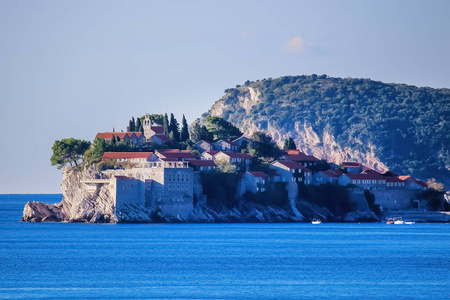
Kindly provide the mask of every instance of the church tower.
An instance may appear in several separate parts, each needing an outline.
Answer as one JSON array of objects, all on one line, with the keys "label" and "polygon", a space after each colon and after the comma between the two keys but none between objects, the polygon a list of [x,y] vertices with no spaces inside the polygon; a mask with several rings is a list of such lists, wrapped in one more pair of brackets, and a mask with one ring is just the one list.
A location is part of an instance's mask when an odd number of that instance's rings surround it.
[{"label": "church tower", "polygon": [[145,116],[145,118],[143,122],[143,127],[144,135],[146,139],[150,138],[152,136],[152,132],[151,128],[152,124],[149,113],[146,113]]}]

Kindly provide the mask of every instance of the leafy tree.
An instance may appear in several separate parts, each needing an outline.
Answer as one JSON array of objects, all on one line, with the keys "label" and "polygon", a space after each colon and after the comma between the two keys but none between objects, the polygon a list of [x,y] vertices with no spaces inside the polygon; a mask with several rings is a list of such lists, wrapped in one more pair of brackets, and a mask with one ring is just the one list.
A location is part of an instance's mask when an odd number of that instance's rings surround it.
[{"label": "leafy tree", "polygon": [[[101,137],[99,137],[95,139],[93,143],[88,150],[85,151],[84,156],[84,161],[88,164],[98,163],[101,162],[103,154],[107,151],[107,146],[108,148],[106,141]],[[115,144],[117,144],[121,141],[119,137]]]},{"label": "leafy tree", "polygon": [[229,139],[233,140],[241,136],[242,136],[242,132],[235,126],[222,118],[213,116],[207,116],[206,119],[207,124],[206,126],[209,132],[213,133],[213,140]]},{"label": "leafy tree", "polygon": [[193,126],[191,134],[191,139],[194,143],[200,141],[200,140],[204,140],[212,142],[213,140],[213,136],[211,132],[209,132],[205,125],[201,126],[196,122]]},{"label": "leafy tree", "polygon": [[167,113],[165,113],[163,121],[163,124],[164,134],[168,136],[170,131],[169,130],[169,122]]},{"label": "leafy tree", "polygon": [[154,124],[158,125],[163,126],[164,120],[164,116],[161,114],[152,114],[151,113],[150,118],[152,122],[152,124]]},{"label": "leafy tree", "polygon": [[83,159],[83,155],[90,145],[89,141],[82,140],[71,138],[68,139],[56,140],[52,147],[53,153],[52,157],[50,158],[52,166],[57,164],[59,170],[68,164],[78,166],[79,160]]},{"label": "leafy tree", "polygon": [[184,115],[183,113],[182,123],[182,127],[180,137],[180,141],[185,141],[189,139],[189,134],[188,125]]},{"label": "leafy tree", "polygon": [[217,167],[221,172],[226,173],[237,173],[237,168],[235,165],[231,164],[228,161],[224,160],[216,160],[215,162]]},{"label": "leafy tree", "polygon": [[171,113],[169,127],[169,133],[172,133],[172,138],[176,141],[180,141],[179,123],[177,121],[173,114],[174,113]]},{"label": "leafy tree", "polygon": [[280,156],[281,152],[277,145],[276,144],[272,139],[271,137],[267,135],[263,132],[255,132],[252,136],[253,143],[252,144],[248,146],[249,148],[254,150],[254,151],[253,155],[259,157],[272,158],[276,159]]},{"label": "leafy tree", "polygon": [[296,149],[296,146],[294,140],[290,137],[286,139],[285,138],[284,145],[283,149],[285,150],[292,149]]},{"label": "leafy tree", "polygon": [[426,183],[429,189],[431,189],[441,192],[445,191],[444,190],[444,185],[442,183],[438,183],[435,178],[430,178],[432,179],[428,179]]}]

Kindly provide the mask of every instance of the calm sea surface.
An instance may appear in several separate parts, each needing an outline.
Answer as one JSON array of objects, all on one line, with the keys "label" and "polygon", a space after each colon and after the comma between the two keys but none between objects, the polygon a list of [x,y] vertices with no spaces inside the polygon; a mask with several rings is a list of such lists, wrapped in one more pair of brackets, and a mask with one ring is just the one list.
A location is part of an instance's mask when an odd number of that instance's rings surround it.
[{"label": "calm sea surface", "polygon": [[53,203],[61,201],[62,195],[0,195],[0,298],[144,298],[307,299],[341,298],[358,299],[450,299],[450,224],[387,225],[383,224],[325,224],[319,225],[301,224],[112,224],[19,223],[24,205],[29,199]]}]

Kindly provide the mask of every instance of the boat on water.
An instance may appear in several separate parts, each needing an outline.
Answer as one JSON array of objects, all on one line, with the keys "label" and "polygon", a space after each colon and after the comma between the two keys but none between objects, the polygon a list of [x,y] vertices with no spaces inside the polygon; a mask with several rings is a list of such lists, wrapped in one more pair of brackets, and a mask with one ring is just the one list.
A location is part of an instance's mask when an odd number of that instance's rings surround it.
[{"label": "boat on water", "polygon": [[386,222],[386,224],[390,225],[394,224],[395,225],[404,225],[402,224],[412,225],[416,223],[414,222],[409,222],[402,220],[402,217],[395,217],[393,218],[389,218]]},{"label": "boat on water", "polygon": [[310,221],[312,222],[310,223],[315,224],[322,224],[322,221],[319,219],[314,219]]}]

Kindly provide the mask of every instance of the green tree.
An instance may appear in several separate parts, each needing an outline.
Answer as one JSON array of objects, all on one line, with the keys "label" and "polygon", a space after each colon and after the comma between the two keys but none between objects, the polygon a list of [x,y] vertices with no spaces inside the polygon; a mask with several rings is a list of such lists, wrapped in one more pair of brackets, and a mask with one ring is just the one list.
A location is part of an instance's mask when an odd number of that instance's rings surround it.
[{"label": "green tree", "polygon": [[[84,156],[84,161],[88,164],[98,163],[101,162],[103,154],[107,151],[107,146],[108,148],[106,141],[101,137],[99,137],[95,139],[93,143],[88,150],[85,151]],[[120,138],[118,136],[116,144],[120,144]]]},{"label": "green tree", "polygon": [[169,127],[169,133],[172,133],[173,139],[176,141],[180,141],[179,123],[177,121],[173,114],[174,113],[171,113]]},{"label": "green tree", "polygon": [[213,133],[213,140],[229,139],[233,140],[241,136],[242,136],[242,132],[235,126],[222,118],[213,116],[207,116],[206,119],[207,124],[206,126],[209,132]]},{"label": "green tree", "polygon": [[285,139],[284,144],[284,145],[283,149],[285,150],[292,149],[296,149],[296,146],[294,140],[290,137],[287,139]]},{"label": "green tree", "polygon": [[136,132],[141,132],[143,130],[142,125],[140,118],[136,118],[135,129]]},{"label": "green tree", "polygon": [[164,133],[167,137],[169,134],[169,122],[167,113],[165,113],[163,121],[163,125]]},{"label": "green tree", "polygon": [[161,114],[152,114],[151,113],[150,118],[152,122],[152,124],[154,124],[158,125],[163,126],[164,118],[165,117]]},{"label": "green tree", "polygon": [[267,135],[263,132],[255,132],[252,136],[253,143],[248,146],[255,150],[254,155],[258,157],[272,158],[276,159],[280,156],[281,152],[277,145],[276,144],[272,139],[271,137]]},{"label": "green tree", "polygon": [[59,170],[68,164],[78,166],[79,160],[82,159],[85,152],[90,146],[90,142],[88,141],[71,138],[68,139],[56,140],[52,147],[53,153],[52,157],[50,158],[52,166],[57,164]]},{"label": "green tree", "polygon": [[183,113],[182,123],[182,127],[180,137],[180,141],[185,141],[189,139],[189,134],[188,125],[185,117]]}]

